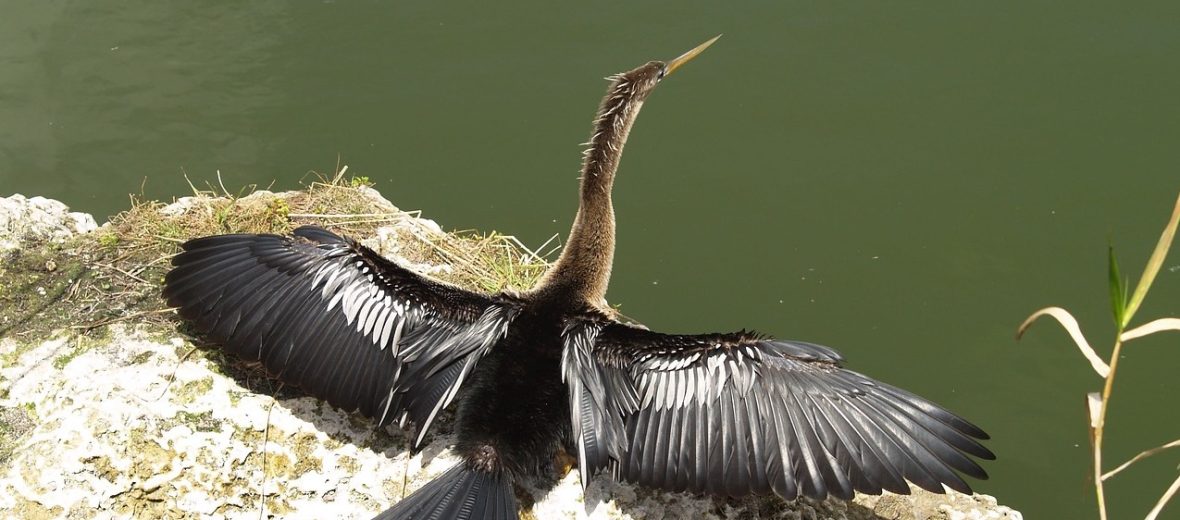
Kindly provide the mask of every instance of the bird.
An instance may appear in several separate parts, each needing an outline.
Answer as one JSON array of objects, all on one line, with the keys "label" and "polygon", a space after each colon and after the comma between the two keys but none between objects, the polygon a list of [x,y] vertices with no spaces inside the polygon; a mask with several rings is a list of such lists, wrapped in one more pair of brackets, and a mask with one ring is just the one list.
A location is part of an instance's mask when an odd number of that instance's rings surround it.
[{"label": "bird", "polygon": [[261,364],[270,375],[342,409],[371,417],[377,425],[414,426],[410,447],[419,450],[441,410],[455,404],[454,449],[462,461],[374,518],[385,519],[517,519],[520,512],[514,487],[528,479],[558,473],[576,463],[583,486],[602,475],[648,487],[726,497],[773,493],[788,501],[802,497],[851,499],[855,494],[910,493],[908,482],[932,492],[972,492],[964,477],[988,478],[978,461],[996,458],[982,442],[990,438],[981,428],[929,400],[844,367],[844,359],[834,348],[751,332],[669,334],[650,330],[619,315],[605,300],[615,251],[615,220],[611,192],[625,143],[644,102],[659,84],[717,40],[718,36],[667,62],[653,61],[611,77],[582,157],[579,206],[562,252],[533,287],[519,292],[477,293],[419,274],[348,238],[316,226],[297,227],[291,235],[233,234],[198,237],[183,244],[164,280],[163,297],[194,328],[228,353]]}]

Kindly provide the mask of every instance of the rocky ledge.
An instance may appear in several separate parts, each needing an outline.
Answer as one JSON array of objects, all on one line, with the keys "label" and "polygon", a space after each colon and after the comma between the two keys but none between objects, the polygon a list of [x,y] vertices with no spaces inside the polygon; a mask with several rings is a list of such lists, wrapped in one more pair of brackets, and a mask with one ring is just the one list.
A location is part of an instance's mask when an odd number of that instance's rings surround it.
[{"label": "rocky ledge", "polygon": [[[59,326],[50,331],[10,324],[0,342],[0,511],[17,518],[368,518],[455,464],[445,422],[424,451],[410,455],[406,434],[396,428],[375,429],[367,419],[335,409],[290,389],[278,388],[257,373],[220,357],[215,350],[196,348],[168,313],[114,306],[120,315],[83,326]],[[916,489],[913,495],[858,496],[853,502],[800,500],[790,504],[773,497],[725,500],[648,490],[597,477],[583,494],[576,470],[549,492],[533,491],[532,518],[655,519],[669,518],[742,519],[1021,519],[1021,515],[986,495],[932,494]],[[6,251],[41,249],[36,262],[16,265],[69,264],[72,260],[43,257],[68,253],[74,261],[91,259],[88,248],[110,247],[118,238],[77,238],[78,232],[107,237],[116,232],[110,222],[97,230],[90,216],[71,212],[60,202],[15,196],[0,200],[0,242]],[[354,187],[387,213],[402,215],[383,224],[371,245],[384,253],[399,256],[405,237],[442,234],[435,223],[400,212],[373,189]],[[77,270],[61,275],[65,288],[50,295],[69,304],[81,276]],[[145,299],[158,292],[158,281],[135,269],[117,268],[142,282]],[[161,209],[161,214],[203,211],[204,205],[188,200]],[[37,291],[44,277],[18,287],[0,285],[0,296],[13,299],[12,291]],[[252,194],[269,208],[290,194]],[[425,268],[444,273],[449,267],[417,263]],[[48,303],[31,308],[44,313]]]},{"label": "rocky ledge", "polygon": [[62,202],[42,197],[26,198],[19,193],[0,200],[0,252],[16,248],[24,241],[48,241],[61,242],[76,234],[91,232],[97,228],[94,218],[87,213],[70,212],[68,207]]}]

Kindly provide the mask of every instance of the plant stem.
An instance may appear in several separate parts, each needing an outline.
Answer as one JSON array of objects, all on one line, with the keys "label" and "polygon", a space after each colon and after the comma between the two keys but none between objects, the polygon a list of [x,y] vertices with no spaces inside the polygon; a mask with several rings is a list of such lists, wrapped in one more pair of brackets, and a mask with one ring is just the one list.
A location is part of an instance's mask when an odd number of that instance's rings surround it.
[{"label": "plant stem", "polygon": [[1093,428],[1093,440],[1094,478],[1096,489],[1096,495],[1099,508],[1100,520],[1107,520],[1107,513],[1105,504],[1102,472],[1102,445],[1105,417],[1111,395],[1122,344],[1121,338],[1122,328],[1121,324],[1118,329],[1109,365],[1109,372],[1106,377],[1098,416]]}]

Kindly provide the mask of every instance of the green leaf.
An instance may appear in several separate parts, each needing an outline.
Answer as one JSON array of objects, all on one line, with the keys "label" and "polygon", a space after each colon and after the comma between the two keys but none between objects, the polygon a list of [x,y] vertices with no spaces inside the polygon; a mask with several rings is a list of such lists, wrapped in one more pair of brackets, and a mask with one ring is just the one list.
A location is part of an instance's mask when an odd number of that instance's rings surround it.
[{"label": "green leaf", "polygon": [[1125,325],[1124,320],[1126,308],[1126,288],[1123,277],[1120,274],[1118,265],[1112,244],[1108,249],[1109,285],[1111,304],[1114,320],[1117,327],[1121,331]]},{"label": "green leaf", "polygon": [[1162,265],[1180,224],[1180,196],[1178,196],[1173,212],[1145,268],[1132,296],[1129,301],[1124,296],[1125,306],[1123,327],[1129,321],[1143,301]]}]

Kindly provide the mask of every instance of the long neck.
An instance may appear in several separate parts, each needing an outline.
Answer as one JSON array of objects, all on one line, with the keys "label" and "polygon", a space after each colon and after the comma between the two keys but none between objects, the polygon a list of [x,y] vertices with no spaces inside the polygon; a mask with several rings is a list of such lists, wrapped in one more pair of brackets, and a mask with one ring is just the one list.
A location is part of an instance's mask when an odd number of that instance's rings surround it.
[{"label": "long neck", "polygon": [[617,169],[627,137],[643,103],[635,84],[624,75],[616,78],[599,108],[589,146],[584,152],[581,176],[580,205],[563,252],[552,268],[538,284],[535,291],[564,297],[595,306],[604,305],[612,267],[615,242],[615,222],[611,192]]}]

